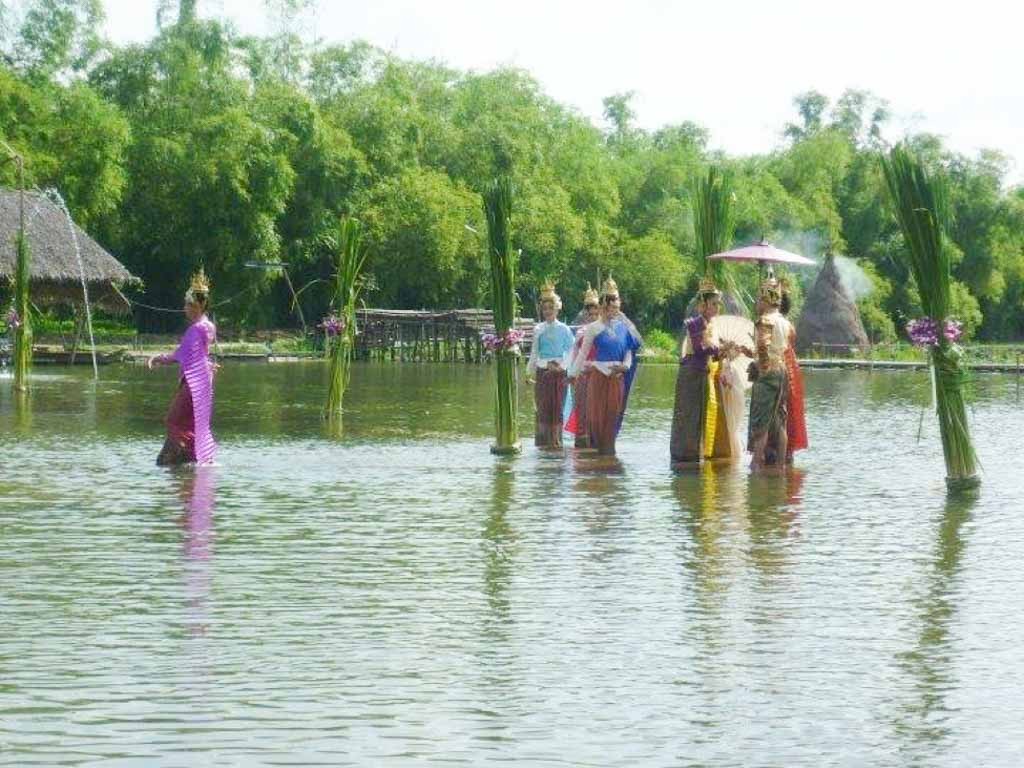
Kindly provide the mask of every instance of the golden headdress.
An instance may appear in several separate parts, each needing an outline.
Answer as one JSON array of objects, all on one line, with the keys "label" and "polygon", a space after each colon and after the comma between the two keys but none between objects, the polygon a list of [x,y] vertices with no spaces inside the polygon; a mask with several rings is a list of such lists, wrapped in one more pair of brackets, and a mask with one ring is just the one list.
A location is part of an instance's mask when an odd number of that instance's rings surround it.
[{"label": "golden headdress", "polygon": [[619,290],[617,284],[609,273],[608,277],[604,282],[601,292],[601,296],[603,297],[611,295],[619,295]]},{"label": "golden headdress", "polygon": [[200,269],[192,276],[189,289],[186,293],[186,300],[194,303],[198,297],[200,303],[208,301],[210,293],[210,285],[205,273],[204,268],[200,266]]},{"label": "golden headdress", "polygon": [[588,282],[586,290],[583,295],[583,302],[584,306],[599,304],[600,297],[597,291]]},{"label": "golden headdress", "polygon": [[763,301],[771,305],[777,305],[781,303],[782,293],[782,286],[774,276],[770,276],[761,285],[758,292],[758,298]]},{"label": "golden headdress", "polygon": [[561,308],[562,302],[555,290],[555,286],[551,280],[545,280],[540,287],[540,296],[539,300],[541,304],[548,301],[553,302],[557,308]]},{"label": "golden headdress", "polygon": [[697,301],[702,302],[712,298],[721,299],[722,294],[713,281],[709,278],[705,277],[700,281],[697,293]]}]

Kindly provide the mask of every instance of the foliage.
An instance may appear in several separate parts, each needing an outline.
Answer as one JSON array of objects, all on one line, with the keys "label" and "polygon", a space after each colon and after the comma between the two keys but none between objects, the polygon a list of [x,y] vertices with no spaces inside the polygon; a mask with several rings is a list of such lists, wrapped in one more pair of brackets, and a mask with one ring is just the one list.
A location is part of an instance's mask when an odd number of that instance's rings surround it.
[{"label": "foliage", "polygon": [[328,389],[324,414],[329,418],[339,419],[343,410],[344,395],[350,381],[351,363],[354,353],[357,330],[356,321],[356,312],[363,286],[362,273],[366,258],[366,250],[362,243],[362,228],[360,222],[350,217],[344,217],[339,222],[335,233],[329,236],[329,244],[335,257],[334,294],[332,302],[333,316],[340,321],[340,332],[329,336],[328,343],[329,370],[328,375]]},{"label": "foliage", "polygon": [[[491,292],[495,332],[498,337],[505,337],[513,327],[517,308],[515,288],[518,256],[512,246],[512,218],[514,189],[510,176],[501,176],[494,180],[483,197],[488,231],[488,248],[491,270]],[[515,361],[519,350],[503,347],[494,353],[496,360],[496,442],[491,451],[501,454],[512,453],[518,451],[518,401]]]},{"label": "foliage", "polygon": [[[879,160],[890,110],[883,98],[852,89],[833,99],[816,91],[798,95],[784,144],[770,153],[734,158],[710,150],[707,130],[690,120],[648,131],[638,126],[632,92],[609,95],[602,126],[550,98],[531,74],[512,67],[469,73],[436,62],[406,60],[360,41],[339,45],[306,45],[297,30],[309,0],[268,0],[276,32],[264,38],[245,37],[209,15],[214,6],[191,0],[161,0],[159,34],[145,43],[117,47],[102,38],[102,0],[24,0],[0,5],[0,136],[25,158],[29,186],[59,188],[77,221],[146,282],[143,304],[177,308],[188,275],[202,262],[213,280],[221,326],[262,327],[297,324],[281,270],[245,269],[250,262],[286,262],[307,318],[315,316],[329,300],[330,249],[322,246],[341,216],[359,211],[376,286],[373,304],[407,308],[483,306],[489,293],[481,200],[491,179],[509,174],[517,190],[512,248],[520,253],[515,286],[523,295],[544,276],[563,286],[569,312],[598,271],[617,275],[631,315],[643,322],[679,327],[708,246],[696,232],[709,200],[698,188],[713,166],[732,181],[735,240],[744,244],[765,236],[803,248],[819,259],[826,244],[857,259],[877,278],[876,293],[859,301],[870,334],[884,340],[919,311],[907,257],[911,245],[879,203],[887,194]],[[949,236],[950,300],[970,331],[985,340],[1024,337],[1024,191],[1007,189],[1008,158],[988,149],[971,158],[948,150],[940,137],[914,133],[907,140],[926,169],[947,177],[952,224]],[[142,330],[176,330],[174,315],[139,308],[135,318]],[[753,269],[733,270],[741,288],[748,288]],[[0,165],[0,185],[13,186],[12,168]]]},{"label": "foliage", "polygon": [[[953,316],[951,264],[951,249],[944,243],[950,220],[947,191],[943,178],[930,173],[912,151],[903,146],[896,146],[883,161],[883,169],[896,217],[908,246],[908,259],[925,315],[941,327]],[[970,436],[963,393],[964,380],[963,351],[940,335],[938,344],[931,348],[932,367],[935,380],[936,403],[948,479],[951,485],[976,484],[976,457]]]}]

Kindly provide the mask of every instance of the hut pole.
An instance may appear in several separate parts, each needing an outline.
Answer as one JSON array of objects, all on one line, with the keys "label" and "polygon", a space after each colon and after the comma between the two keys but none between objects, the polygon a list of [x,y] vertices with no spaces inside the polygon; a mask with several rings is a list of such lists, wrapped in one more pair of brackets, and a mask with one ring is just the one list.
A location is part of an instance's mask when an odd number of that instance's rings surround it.
[{"label": "hut pole", "polygon": [[31,366],[32,352],[31,324],[29,314],[29,258],[25,227],[25,198],[24,157],[13,149],[7,142],[0,139],[0,145],[6,156],[4,160],[15,163],[19,195],[19,225],[16,249],[15,310],[18,314],[19,325],[14,331],[14,389],[20,391],[27,391],[29,370]]}]

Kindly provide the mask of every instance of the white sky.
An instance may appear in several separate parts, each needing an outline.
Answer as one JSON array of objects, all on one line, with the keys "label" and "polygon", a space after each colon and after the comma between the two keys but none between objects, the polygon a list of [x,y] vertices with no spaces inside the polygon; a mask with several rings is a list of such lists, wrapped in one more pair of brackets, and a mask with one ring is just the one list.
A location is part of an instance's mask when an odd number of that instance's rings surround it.
[{"label": "white sky", "polygon": [[[647,129],[691,119],[710,129],[712,147],[738,154],[768,151],[777,145],[784,122],[796,118],[791,99],[798,93],[815,88],[834,100],[847,87],[867,89],[888,100],[894,115],[887,133],[892,139],[911,129],[941,133],[953,149],[970,154],[984,147],[1001,150],[1013,158],[1012,181],[1024,182],[1024,102],[1020,90],[1023,7],[1011,0],[944,1],[862,0],[856,3],[825,0],[633,0],[611,3],[577,0],[323,0],[304,20],[304,35],[335,43],[361,38],[406,58],[435,58],[458,68],[483,71],[505,63],[529,70],[550,96],[601,122],[603,96],[634,89],[638,123]],[[106,0],[108,34],[118,42],[145,40],[154,33],[156,0]],[[200,14],[230,18],[242,32],[265,33],[270,25],[262,0],[200,0]]]}]

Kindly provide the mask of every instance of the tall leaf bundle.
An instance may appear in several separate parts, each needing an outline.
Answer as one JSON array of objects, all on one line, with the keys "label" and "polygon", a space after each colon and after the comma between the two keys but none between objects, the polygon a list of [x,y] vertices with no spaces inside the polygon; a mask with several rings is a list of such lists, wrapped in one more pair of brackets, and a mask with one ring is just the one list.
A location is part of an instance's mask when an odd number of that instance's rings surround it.
[{"label": "tall leaf bundle", "polygon": [[[496,336],[503,339],[513,327],[516,311],[515,277],[517,257],[512,248],[511,240],[513,185],[509,176],[501,176],[492,183],[484,195],[484,207],[488,225],[489,253],[491,268],[491,288]],[[496,408],[496,442],[491,451],[500,454],[517,452],[519,447],[518,428],[518,400],[516,370],[516,351],[504,347],[495,352],[497,375]]]},{"label": "tall leaf bundle", "polygon": [[[905,146],[896,146],[882,161],[883,172],[897,218],[907,244],[909,266],[918,288],[923,311],[943,329],[950,318],[951,298],[951,270],[950,253],[944,241],[950,218],[947,190],[941,177],[933,177]],[[947,472],[947,482],[951,488],[977,486],[976,457],[968,428],[963,390],[965,382],[962,350],[939,333],[939,343],[931,347],[931,363],[935,380],[936,405]]]},{"label": "tall leaf bundle", "polygon": [[14,294],[14,308],[20,319],[20,325],[14,332],[13,348],[14,388],[23,391],[28,389],[32,358],[32,343],[31,308],[29,288],[30,251],[24,232],[19,232],[16,241],[16,260]]},{"label": "tall leaf bundle", "polygon": [[351,366],[357,330],[356,321],[356,310],[363,285],[361,278],[366,258],[366,250],[362,243],[362,228],[359,221],[350,217],[341,217],[333,244],[335,249],[336,267],[332,305],[337,316],[344,324],[340,333],[332,337],[328,336],[329,354],[329,378],[325,414],[330,418],[337,418],[342,413],[344,395],[350,381]]},{"label": "tall leaf bundle", "polygon": [[717,282],[723,278],[725,265],[722,261],[709,262],[707,256],[727,250],[731,243],[735,228],[735,222],[732,206],[733,193],[731,176],[715,166],[711,166],[706,176],[700,176],[695,180],[693,192],[693,206],[696,249],[701,274],[710,274]]},{"label": "tall leaf bundle", "polygon": [[693,213],[696,251],[700,275],[711,278],[719,288],[725,291],[738,301],[739,297],[734,277],[728,265],[720,260],[710,261],[707,256],[725,251],[731,246],[735,229],[735,215],[733,209],[734,194],[731,174],[711,165],[706,176],[699,176],[695,181],[693,189]]}]

